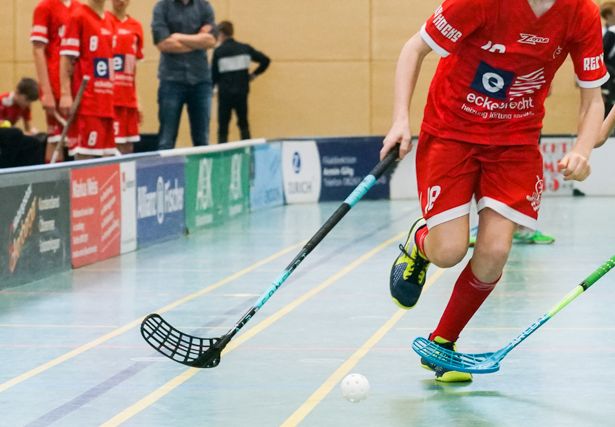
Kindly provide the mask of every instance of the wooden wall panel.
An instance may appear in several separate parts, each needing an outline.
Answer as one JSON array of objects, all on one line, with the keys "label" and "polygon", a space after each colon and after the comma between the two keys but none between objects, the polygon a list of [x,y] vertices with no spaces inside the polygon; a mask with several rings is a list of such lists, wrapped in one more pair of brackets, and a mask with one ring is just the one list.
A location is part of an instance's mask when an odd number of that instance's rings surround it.
[{"label": "wooden wall panel", "polygon": [[315,60],[367,60],[369,56],[369,39],[370,33],[369,0],[312,0],[308,1],[266,0],[251,1],[245,0],[230,0],[230,10],[229,17],[235,22],[237,38],[253,44],[257,48],[263,50],[276,60],[306,61]]},{"label": "wooden wall panel", "polygon": [[15,26],[16,16],[15,18],[16,11],[15,6],[16,0],[6,0],[2,2],[2,13],[3,21],[0,25],[0,46],[2,47],[0,50],[0,62],[9,62],[15,60],[15,51],[16,35]]}]

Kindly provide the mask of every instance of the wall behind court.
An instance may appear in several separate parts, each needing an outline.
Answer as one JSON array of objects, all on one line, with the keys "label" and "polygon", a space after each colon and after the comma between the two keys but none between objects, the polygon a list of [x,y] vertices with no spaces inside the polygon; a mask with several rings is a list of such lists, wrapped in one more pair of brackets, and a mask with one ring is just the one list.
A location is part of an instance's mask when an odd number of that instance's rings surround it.
[{"label": "wall behind court", "polygon": [[[440,2],[433,0],[212,0],[218,20],[229,19],[235,23],[237,39],[251,44],[267,53],[273,60],[270,70],[254,83],[250,103],[253,135],[260,137],[285,137],[315,135],[357,135],[386,133],[390,123],[394,72],[398,54],[405,41],[419,28]],[[10,91],[20,76],[34,75],[29,35],[32,12],[38,0],[3,0],[4,21],[0,29],[0,91]],[[132,0],[131,14],[143,22],[146,36],[146,59],[140,63],[138,81],[140,98],[145,114],[144,132],[156,132],[158,127],[156,98],[158,53],[152,43],[149,27],[155,0]],[[545,133],[575,133],[579,98],[571,65],[568,61],[556,77],[552,95],[548,100]],[[429,82],[437,64],[437,55],[431,54],[426,60],[413,103],[412,126],[414,132],[418,131]],[[184,118],[179,146],[190,146],[187,122]],[[37,105],[35,112],[36,127],[45,129],[41,110]],[[212,118],[212,138],[215,142],[215,100]],[[238,138],[234,128],[231,138]]]}]

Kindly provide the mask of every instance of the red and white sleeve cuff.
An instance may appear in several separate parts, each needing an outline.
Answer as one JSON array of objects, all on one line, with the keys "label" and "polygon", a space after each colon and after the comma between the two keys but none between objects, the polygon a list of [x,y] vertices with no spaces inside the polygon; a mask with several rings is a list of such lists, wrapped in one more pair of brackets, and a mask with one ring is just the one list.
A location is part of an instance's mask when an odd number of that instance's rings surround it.
[{"label": "red and white sleeve cuff", "polygon": [[48,38],[38,35],[33,35],[30,37],[30,41],[33,42],[40,42],[46,44],[50,43],[49,42]]},{"label": "red and white sleeve cuff", "polygon": [[580,80],[577,75],[576,77],[576,81],[579,87],[587,89],[600,87],[610,79],[610,74],[607,72],[603,77],[597,80],[592,81],[588,81]]},{"label": "red and white sleeve cuff", "polygon": [[424,42],[434,51],[441,57],[447,57],[450,53],[445,49],[438,45],[436,41],[427,33],[425,24],[424,23],[420,30],[420,35]]}]

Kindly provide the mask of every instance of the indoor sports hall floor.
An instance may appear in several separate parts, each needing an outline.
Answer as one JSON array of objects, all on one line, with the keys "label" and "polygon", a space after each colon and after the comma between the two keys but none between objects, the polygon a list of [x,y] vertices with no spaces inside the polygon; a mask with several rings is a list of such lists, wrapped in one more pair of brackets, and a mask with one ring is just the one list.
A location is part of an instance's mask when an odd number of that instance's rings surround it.
[{"label": "indoor sports hall floor", "polygon": [[[220,336],[236,322],[299,250],[299,243],[310,237],[338,204],[296,205],[255,213],[210,230],[45,280],[0,292],[0,426],[291,426],[609,426],[615,418],[613,371],[615,364],[615,271],[603,279],[511,353],[498,373],[477,377],[470,385],[441,385],[433,381],[433,374],[420,368],[409,344],[415,336],[427,334],[440,316],[461,266],[447,271],[430,270],[429,286],[416,309],[406,312],[397,309],[388,298],[388,271],[411,220],[417,216],[416,202],[363,202],[359,203],[231,343],[218,368],[193,371],[159,356],[142,340],[137,327],[143,316],[156,310],[181,329],[202,336]],[[614,198],[549,198],[544,201],[541,227],[558,238],[554,246],[515,246],[502,282],[467,329],[459,345],[462,351],[479,352],[499,349],[550,308],[599,265],[615,254]],[[372,383],[368,400],[353,405],[342,398],[338,383],[349,372],[363,373]]]}]

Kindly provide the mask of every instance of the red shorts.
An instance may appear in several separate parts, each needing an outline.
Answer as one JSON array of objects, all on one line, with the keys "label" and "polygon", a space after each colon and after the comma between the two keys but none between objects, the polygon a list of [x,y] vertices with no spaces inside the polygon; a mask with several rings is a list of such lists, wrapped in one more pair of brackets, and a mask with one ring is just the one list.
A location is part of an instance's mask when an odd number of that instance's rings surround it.
[{"label": "red shorts", "polygon": [[46,114],[47,130],[48,137],[47,140],[50,143],[57,143],[60,141],[61,135],[63,129],[63,125],[57,121],[54,115]]},{"label": "red shorts", "polygon": [[538,142],[534,145],[504,146],[481,145],[441,139],[423,132],[420,136],[416,156],[416,168],[419,196],[424,217],[430,228],[443,223],[469,214],[472,198],[475,197],[479,211],[485,208],[490,208],[511,221],[535,230],[544,185],[543,176],[543,162]]},{"label": "red shorts", "polygon": [[118,154],[114,140],[113,129],[113,118],[79,115],[76,118],[71,130],[71,136],[68,140],[69,155],[73,156],[77,154],[97,156],[106,156]]},{"label": "red shorts", "polygon": [[139,124],[139,113],[136,108],[124,107],[115,107],[114,130],[115,140],[116,144],[135,143],[140,141]]}]

